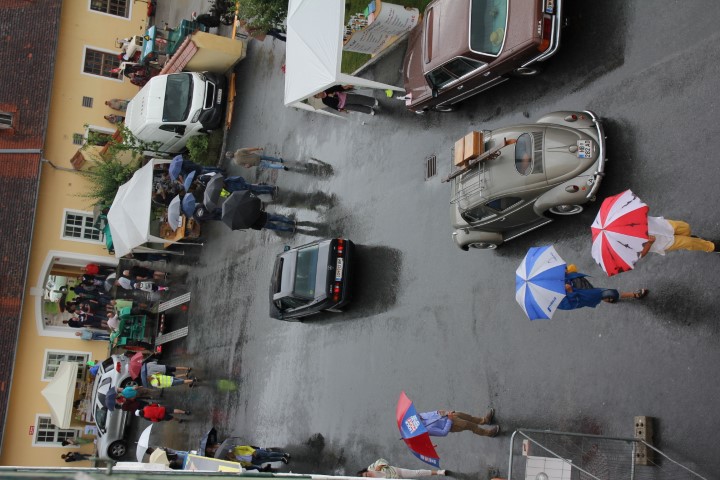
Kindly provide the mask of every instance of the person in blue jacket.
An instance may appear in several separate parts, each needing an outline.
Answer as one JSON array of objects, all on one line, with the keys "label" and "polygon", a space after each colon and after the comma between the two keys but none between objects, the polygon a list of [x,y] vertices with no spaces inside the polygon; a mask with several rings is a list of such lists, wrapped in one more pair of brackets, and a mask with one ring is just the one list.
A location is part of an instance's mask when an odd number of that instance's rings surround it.
[{"label": "person in blue jacket", "polygon": [[633,292],[620,292],[616,289],[596,288],[587,280],[588,275],[578,272],[575,265],[569,264],[566,270],[565,281],[566,297],[558,304],[558,309],[569,310],[586,307],[595,308],[600,302],[611,303],[615,303],[621,299],[641,299],[648,295],[649,290],[645,289],[640,289]]},{"label": "person in blue jacket", "polygon": [[427,430],[430,436],[446,436],[450,432],[454,433],[469,430],[475,434],[481,436],[494,437],[499,433],[500,429],[499,424],[488,428],[481,426],[491,423],[494,416],[494,409],[490,408],[484,417],[476,417],[462,412],[441,410],[419,413],[420,418]]}]

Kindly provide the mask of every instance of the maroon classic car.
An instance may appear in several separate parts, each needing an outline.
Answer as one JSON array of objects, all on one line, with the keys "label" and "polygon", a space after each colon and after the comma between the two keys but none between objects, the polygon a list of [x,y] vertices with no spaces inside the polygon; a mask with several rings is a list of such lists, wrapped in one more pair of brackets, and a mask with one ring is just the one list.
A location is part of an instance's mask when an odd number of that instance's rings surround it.
[{"label": "maroon classic car", "polygon": [[527,76],[539,73],[538,63],[554,55],[559,45],[562,0],[436,0],[427,5],[422,22],[411,32],[403,67],[407,108],[419,114],[429,110],[451,111],[454,104],[506,80],[509,75]]}]

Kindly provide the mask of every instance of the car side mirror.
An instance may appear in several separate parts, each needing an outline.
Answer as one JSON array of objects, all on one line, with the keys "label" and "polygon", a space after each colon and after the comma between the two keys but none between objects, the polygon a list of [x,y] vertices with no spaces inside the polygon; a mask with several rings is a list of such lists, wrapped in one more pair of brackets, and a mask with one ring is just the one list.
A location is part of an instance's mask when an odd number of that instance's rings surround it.
[{"label": "car side mirror", "polygon": [[437,98],[439,94],[439,92],[437,88],[433,88],[432,91],[432,98]]},{"label": "car side mirror", "polygon": [[286,252],[290,250],[291,248],[290,246],[286,245],[284,247],[284,252]]}]

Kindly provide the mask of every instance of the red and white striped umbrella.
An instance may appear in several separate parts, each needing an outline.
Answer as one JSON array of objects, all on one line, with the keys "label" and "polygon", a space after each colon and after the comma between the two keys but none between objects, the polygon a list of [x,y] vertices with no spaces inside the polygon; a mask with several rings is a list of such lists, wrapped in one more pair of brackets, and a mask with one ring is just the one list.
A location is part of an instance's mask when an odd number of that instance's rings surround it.
[{"label": "red and white striped umbrella", "polygon": [[591,227],[592,235],[592,256],[601,268],[610,276],[632,269],[640,257],[644,245],[648,239],[648,215],[649,207],[644,203],[629,189],[619,194],[605,199],[601,205],[600,210]]}]

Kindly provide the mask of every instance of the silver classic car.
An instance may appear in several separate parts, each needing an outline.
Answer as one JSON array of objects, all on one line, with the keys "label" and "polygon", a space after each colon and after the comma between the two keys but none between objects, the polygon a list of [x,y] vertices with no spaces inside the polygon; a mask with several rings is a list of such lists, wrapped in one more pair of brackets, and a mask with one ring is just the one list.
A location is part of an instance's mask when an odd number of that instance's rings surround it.
[{"label": "silver classic car", "polygon": [[594,200],[604,173],[606,159],[605,138],[602,126],[594,112],[562,111],[548,114],[534,123],[511,126],[483,132],[484,153],[454,170],[446,179],[452,184],[451,211],[454,242],[462,249],[493,249],[503,243],[551,222],[555,216],[578,214],[583,210],[582,204]]}]

